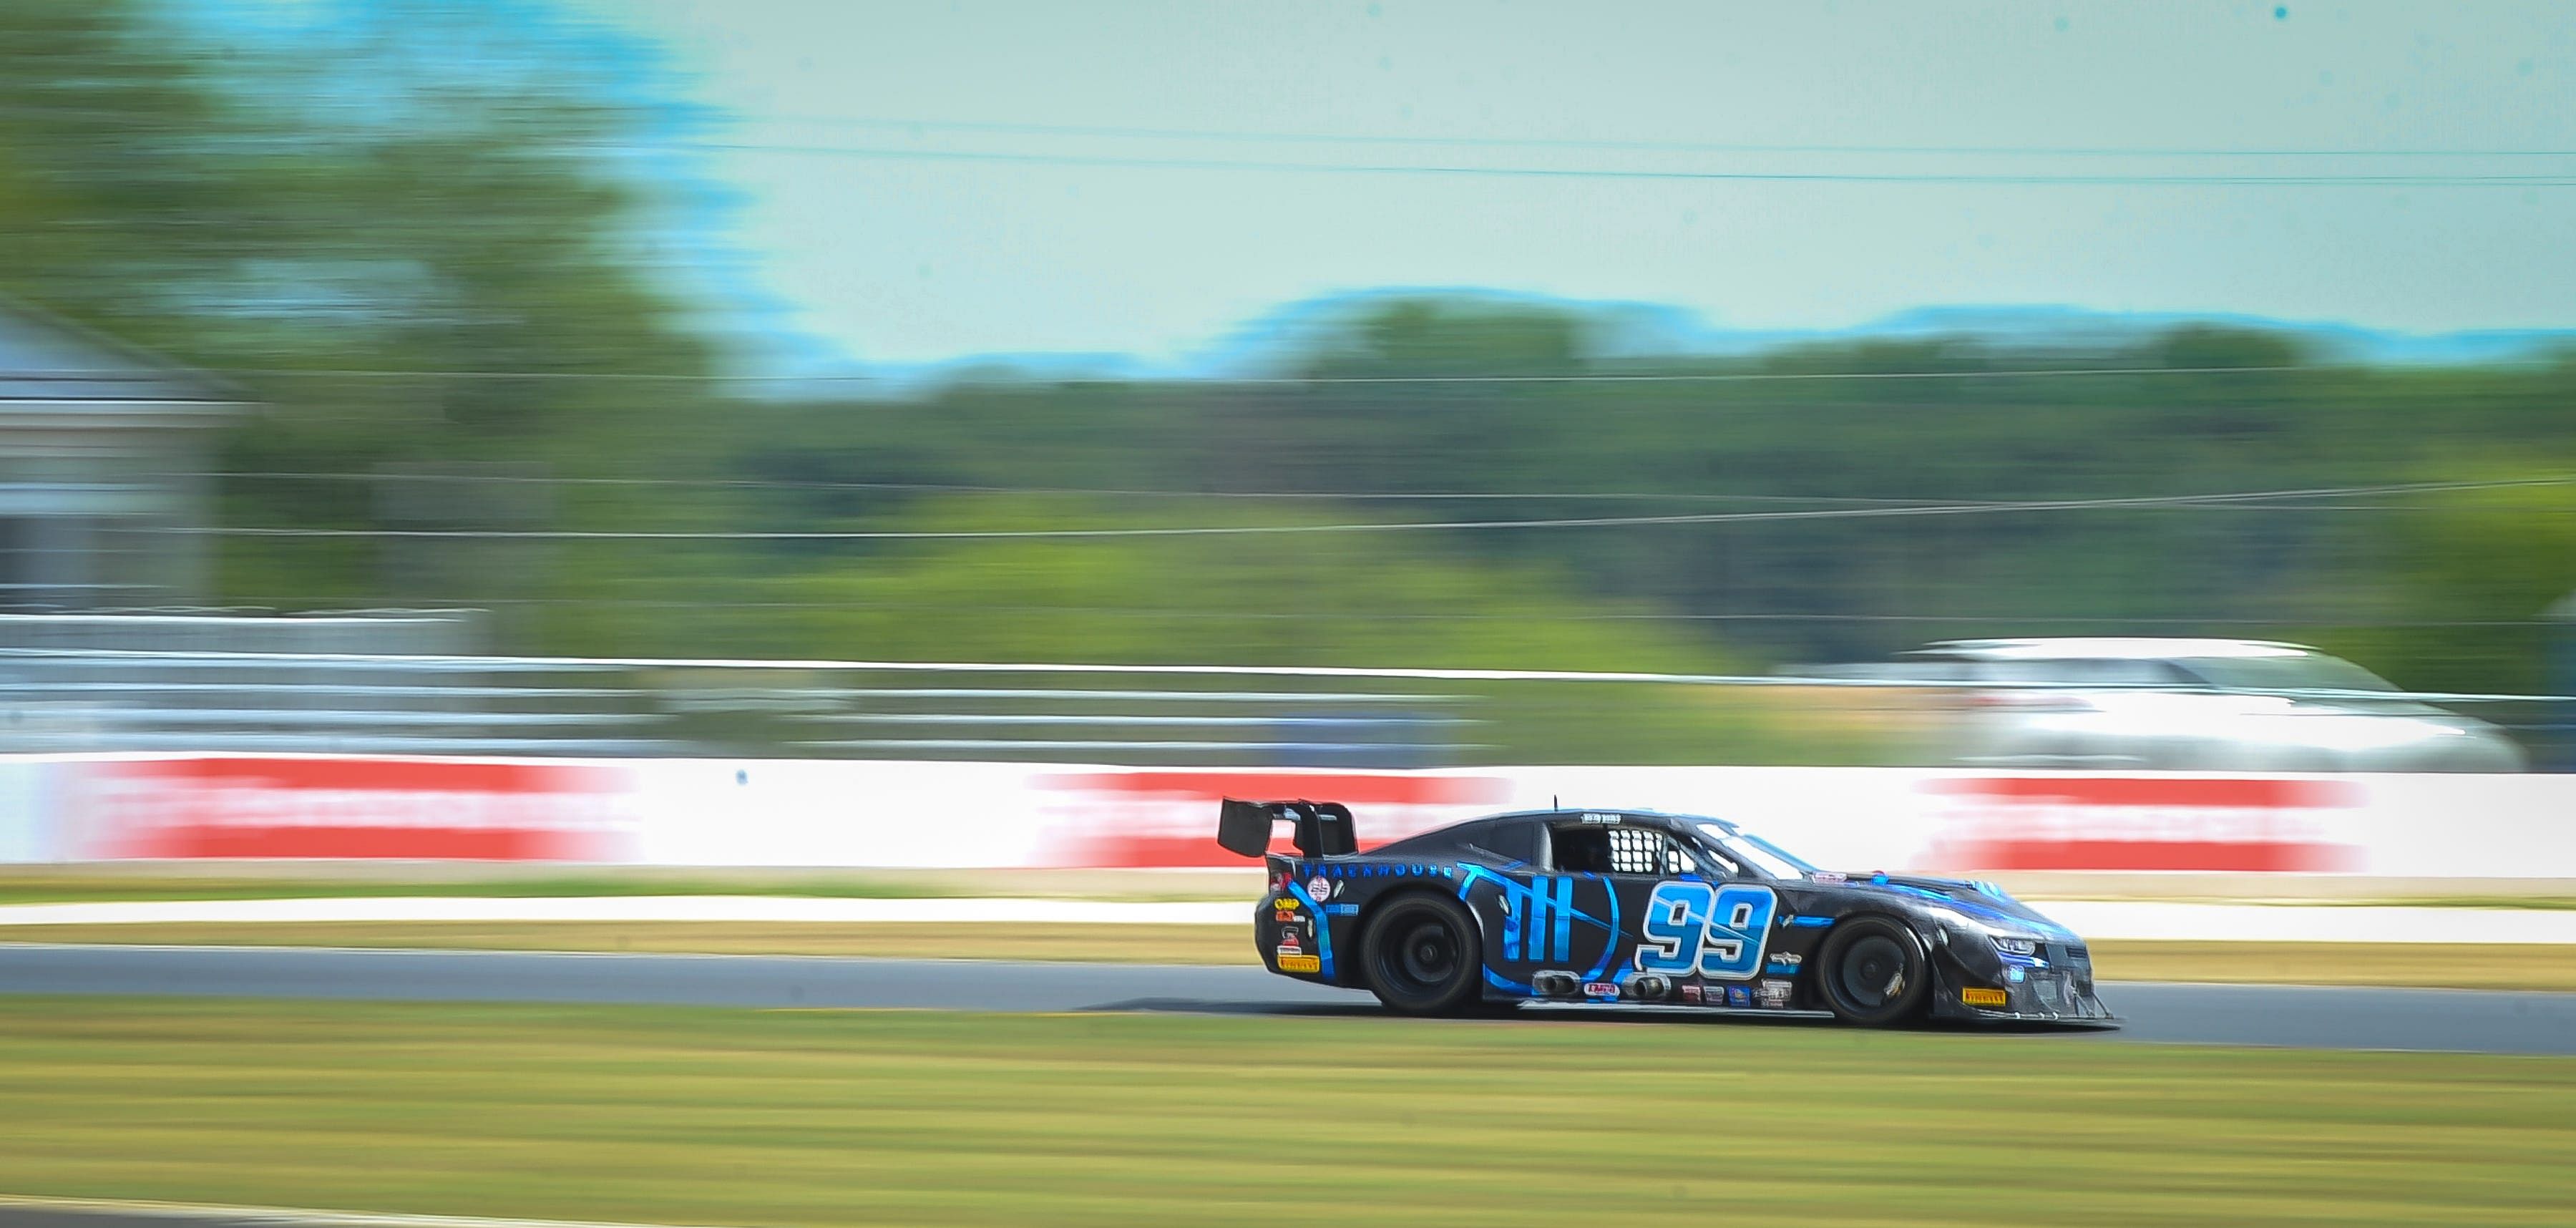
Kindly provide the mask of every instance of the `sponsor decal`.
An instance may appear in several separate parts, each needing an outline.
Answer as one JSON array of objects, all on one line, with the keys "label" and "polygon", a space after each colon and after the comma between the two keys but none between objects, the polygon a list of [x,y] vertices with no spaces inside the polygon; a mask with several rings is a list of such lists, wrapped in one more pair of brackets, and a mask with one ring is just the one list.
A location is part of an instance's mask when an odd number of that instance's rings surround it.
[{"label": "sponsor decal", "polygon": [[1344,903],[1336,903],[1325,906],[1327,913],[1337,916],[1348,916],[1357,915],[1360,910],[1358,904]]},{"label": "sponsor decal", "polygon": [[2001,989],[1974,987],[1962,988],[1961,997],[1963,1004],[1974,1007],[1989,1008],[2001,1008],[2006,1006],[2009,1000],[2007,992]]},{"label": "sponsor decal", "polygon": [[1796,953],[1781,952],[1772,954],[1770,958],[1771,963],[1792,968],[1800,967],[1803,963],[1803,955]]},{"label": "sponsor decal", "polygon": [[1695,984],[1687,984],[1679,987],[1680,995],[1683,1001],[1691,1003],[1702,1003],[1703,993],[1702,986]]},{"label": "sponsor decal", "polygon": [[1949,869],[2224,872],[2331,872],[2358,869],[2362,850],[2329,835],[2336,819],[2364,801],[2360,786],[2340,780],[2230,777],[2009,776],[1937,779],[1924,788],[1943,799],[1940,831],[1930,849],[1929,863]]},{"label": "sponsor decal", "polygon": [[1318,874],[1307,883],[1308,894],[1319,900],[1329,897],[1334,885],[1333,881]]},{"label": "sponsor decal", "polygon": [[1848,876],[1840,872],[1819,872],[1811,875],[1812,881],[1821,884],[1843,884],[1848,882]]},{"label": "sponsor decal", "polygon": [[2021,967],[2012,967],[2007,970],[2007,981],[2014,983],[2022,983],[2026,978],[2026,970]]},{"label": "sponsor decal", "polygon": [[1622,822],[1622,816],[1617,814],[1595,813],[1587,813],[1582,816],[1582,822],[1596,824],[1618,824]]},{"label": "sponsor decal", "polygon": [[1603,982],[1587,982],[1581,987],[1585,997],[1599,999],[1616,999],[1619,995],[1619,988],[1615,983]]},{"label": "sponsor decal", "polygon": [[1755,996],[1764,1007],[1776,1009],[1782,1009],[1788,1007],[1792,988],[1791,982],[1777,979],[1767,979],[1757,983],[1754,988]]},{"label": "sponsor decal", "polygon": [[[1065,772],[1034,777],[1032,782],[1043,794],[1048,833],[1041,859],[1050,865],[1124,867],[1231,867],[1242,863],[1210,839],[1211,817],[1223,798],[1327,798],[1348,805],[1363,816],[1359,838],[1373,847],[1481,814],[1510,795],[1507,782],[1491,776],[1390,771],[1310,771],[1267,769],[1142,769],[1126,771]],[[1270,851],[1294,858],[1292,834],[1281,824]]]},{"label": "sponsor decal", "polygon": [[1732,1007],[1743,1008],[1751,1005],[1751,997],[1748,988],[1740,984],[1726,986],[1727,1004]]},{"label": "sponsor decal", "polygon": [[1285,973],[1320,973],[1320,957],[1313,955],[1294,954],[1283,952],[1277,956],[1277,966],[1279,971]]},{"label": "sponsor decal", "polygon": [[158,760],[109,760],[91,765],[77,787],[86,819],[78,852],[82,858],[435,859],[617,861],[631,854],[639,829],[626,770],[606,766],[466,760],[208,756]]}]

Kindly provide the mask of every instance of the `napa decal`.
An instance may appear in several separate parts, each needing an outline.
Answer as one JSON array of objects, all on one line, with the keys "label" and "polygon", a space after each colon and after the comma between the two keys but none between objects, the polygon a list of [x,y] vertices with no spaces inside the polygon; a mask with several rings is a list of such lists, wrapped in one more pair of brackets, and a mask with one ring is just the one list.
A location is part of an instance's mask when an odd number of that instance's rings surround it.
[{"label": "napa decal", "polygon": [[1775,893],[1768,887],[1681,880],[1659,883],[1653,891],[1640,924],[1640,937],[1633,961],[1639,971],[1730,980],[1748,980],[1763,969],[1763,953],[1778,905]]}]

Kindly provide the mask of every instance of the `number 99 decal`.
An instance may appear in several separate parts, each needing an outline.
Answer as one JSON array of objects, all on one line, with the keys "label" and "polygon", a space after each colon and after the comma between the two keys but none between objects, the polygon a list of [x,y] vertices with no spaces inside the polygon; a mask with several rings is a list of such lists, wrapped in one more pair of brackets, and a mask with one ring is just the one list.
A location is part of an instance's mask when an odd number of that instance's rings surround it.
[{"label": "number 99 decal", "polygon": [[1634,958],[1636,969],[1673,975],[1697,974],[1724,979],[1748,979],[1758,972],[1777,905],[1775,893],[1767,887],[1671,880],[1656,885],[1641,923],[1641,939]]}]

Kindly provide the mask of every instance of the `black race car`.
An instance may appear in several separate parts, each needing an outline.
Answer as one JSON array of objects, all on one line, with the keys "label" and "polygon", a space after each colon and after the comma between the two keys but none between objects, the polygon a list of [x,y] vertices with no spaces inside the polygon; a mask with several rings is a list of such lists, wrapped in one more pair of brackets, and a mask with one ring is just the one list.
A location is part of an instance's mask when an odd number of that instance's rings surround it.
[{"label": "black race car", "polygon": [[[1367,989],[1398,1013],[1445,1014],[1538,1001],[1829,1012],[1850,1023],[1888,1026],[1926,1018],[2102,1024],[2113,1018],[2096,996],[2084,942],[1991,884],[1880,873],[1826,873],[1731,823],[1711,818],[1620,810],[1558,810],[1485,816],[1359,853],[1350,810],[1333,802],[1223,802],[1217,839],[1229,852],[1267,860],[1268,888],[1254,915],[1257,949],[1272,972],[1322,984]],[[1294,856],[1269,851],[1278,822],[1294,823]]]}]

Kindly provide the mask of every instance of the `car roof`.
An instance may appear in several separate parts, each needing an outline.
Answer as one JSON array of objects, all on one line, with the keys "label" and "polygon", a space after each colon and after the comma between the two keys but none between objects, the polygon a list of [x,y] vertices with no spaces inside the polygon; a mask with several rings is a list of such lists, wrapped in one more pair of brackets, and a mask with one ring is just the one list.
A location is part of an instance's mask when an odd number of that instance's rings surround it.
[{"label": "car roof", "polygon": [[2071,637],[2063,638],[1991,639],[1940,641],[1902,656],[1984,660],[2158,659],[2227,657],[2244,658],[2320,655],[2316,649],[2288,642],[2195,638],[2123,637]]},{"label": "car roof", "polygon": [[1645,826],[1668,827],[1704,823],[1715,824],[1731,832],[1737,830],[1737,824],[1710,816],[1693,814],[1680,814],[1644,809],[1616,807],[1562,807],[1552,810],[1517,811],[1484,816],[1466,822],[1471,823],[1501,822],[1518,820],[1579,821],[1586,815],[1616,815],[1624,822],[1634,822]]}]

